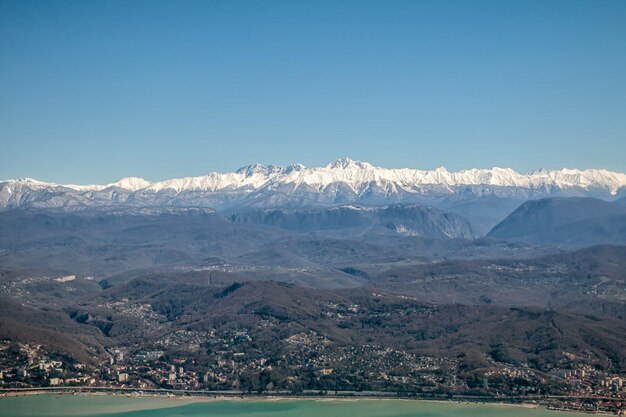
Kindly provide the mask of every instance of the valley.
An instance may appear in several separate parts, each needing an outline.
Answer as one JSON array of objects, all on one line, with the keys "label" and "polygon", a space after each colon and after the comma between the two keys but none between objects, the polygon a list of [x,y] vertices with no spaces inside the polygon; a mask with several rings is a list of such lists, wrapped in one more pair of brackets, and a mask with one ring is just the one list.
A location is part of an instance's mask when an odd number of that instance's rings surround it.
[{"label": "valley", "polygon": [[[310,191],[306,205],[275,199],[278,185],[258,182],[260,176],[293,176],[305,169],[256,167],[237,173],[251,188],[244,198],[235,191],[185,191],[194,181],[161,185],[129,180],[106,188],[63,190],[50,200],[48,185],[23,198],[18,206],[0,211],[0,382],[4,388],[67,387],[256,393],[377,392],[419,396],[444,396],[569,398],[567,409],[589,407],[609,411],[626,398],[622,382],[626,374],[626,255],[623,202],[610,192],[606,201],[591,197],[595,191],[563,187],[557,192],[540,192],[527,183],[525,198],[518,188],[492,188],[486,196],[472,191],[422,189],[407,201],[400,194],[344,193],[355,187],[344,183]],[[342,165],[324,168],[335,175],[369,175],[372,166],[347,161]],[[169,198],[154,195],[149,207],[121,186],[154,193],[176,188]],[[122,193],[123,198],[91,206],[105,192]],[[79,206],[65,201],[75,192],[82,193]],[[207,207],[209,195],[221,203]],[[335,189],[333,200],[328,200],[329,187]],[[607,402],[589,398],[611,398]]]}]

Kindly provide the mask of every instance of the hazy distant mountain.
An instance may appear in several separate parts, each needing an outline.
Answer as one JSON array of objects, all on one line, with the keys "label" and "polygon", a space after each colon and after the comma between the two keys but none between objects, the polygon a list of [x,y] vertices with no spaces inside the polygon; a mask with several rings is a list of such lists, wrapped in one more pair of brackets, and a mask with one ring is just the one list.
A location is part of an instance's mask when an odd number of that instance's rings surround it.
[{"label": "hazy distant mountain", "polygon": [[341,159],[322,167],[307,168],[297,163],[286,167],[259,165],[251,165],[230,173],[211,173],[205,176],[181,178],[157,182],[149,182],[140,178],[126,178],[106,185],[66,185],[45,183],[30,179],[11,180],[0,182],[0,209],[23,207],[77,209],[123,205],[137,207],[177,206],[182,207],[209,207],[218,210],[239,211],[270,208],[305,208],[352,204],[375,206],[414,203],[437,207],[460,215],[470,221],[475,230],[483,234],[487,232],[524,201],[545,197],[564,196],[583,196],[611,200],[626,194],[626,174],[600,170],[580,170],[564,169],[556,171],[539,170],[523,174],[504,168],[476,169],[453,172],[440,168],[430,171],[410,169],[387,169],[348,159]]},{"label": "hazy distant mountain", "polygon": [[489,233],[490,237],[541,244],[552,244],[574,246],[582,246],[605,243],[620,244],[626,244],[626,199],[609,202],[592,198],[571,197],[573,198],[549,198],[527,202],[522,205],[499,224]]},{"label": "hazy distant mountain", "polygon": [[311,286],[344,285],[355,282],[355,276],[341,269],[367,263],[403,262],[412,259],[420,262],[429,257],[440,258],[444,256],[459,258],[504,255],[529,251],[517,245],[499,241],[475,242],[469,238],[476,235],[467,222],[458,216],[435,209],[413,206],[394,206],[363,210],[348,207],[323,209],[316,212],[287,211],[247,212],[228,220],[222,213],[207,209],[189,208],[109,208],[74,211],[24,208],[0,211],[0,268],[32,271],[45,274],[80,274],[106,277],[128,271],[148,268],[199,267],[229,264],[242,274],[240,279],[271,279],[303,282]]},{"label": "hazy distant mountain", "polygon": [[230,220],[237,223],[260,224],[301,232],[343,230],[349,229],[353,234],[376,231],[381,232],[387,231],[391,233],[409,236],[436,238],[473,238],[479,235],[466,220],[452,213],[431,207],[423,207],[416,204],[402,205],[398,204],[389,206],[377,207],[368,207],[352,205],[346,205],[313,209],[261,209],[236,213],[230,216]]}]

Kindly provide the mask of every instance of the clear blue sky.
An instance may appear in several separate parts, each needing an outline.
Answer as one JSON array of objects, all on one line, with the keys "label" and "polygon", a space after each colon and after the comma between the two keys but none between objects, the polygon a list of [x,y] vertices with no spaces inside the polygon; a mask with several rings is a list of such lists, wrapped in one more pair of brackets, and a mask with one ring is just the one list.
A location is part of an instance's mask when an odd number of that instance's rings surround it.
[{"label": "clear blue sky", "polygon": [[538,168],[595,167],[626,171],[626,0],[492,1],[236,1],[59,1],[0,0],[0,179],[28,176],[47,181],[84,183],[105,182],[132,175],[154,180],[232,170],[253,162],[284,164],[299,162],[312,167],[345,156],[388,167],[434,168],[442,165],[454,170],[473,167],[507,166],[522,171]]}]

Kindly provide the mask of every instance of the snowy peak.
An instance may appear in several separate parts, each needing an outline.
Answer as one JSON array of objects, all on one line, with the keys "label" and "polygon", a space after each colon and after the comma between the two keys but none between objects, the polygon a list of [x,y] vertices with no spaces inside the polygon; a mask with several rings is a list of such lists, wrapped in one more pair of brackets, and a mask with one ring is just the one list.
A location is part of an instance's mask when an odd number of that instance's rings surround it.
[{"label": "snowy peak", "polygon": [[292,164],[284,168],[283,171],[284,174],[289,174],[292,172],[296,172],[304,170],[306,167],[304,165],[296,163],[297,164]]},{"label": "snowy peak", "polygon": [[[526,173],[519,173],[509,168],[471,169],[459,171],[450,171],[442,166],[433,170],[420,170],[407,168],[388,169],[343,157],[322,167],[308,168],[298,163],[284,167],[272,165],[253,164],[229,173],[211,173],[202,176],[188,177],[152,182],[136,177],[128,177],[104,185],[83,185],[47,183],[28,178],[0,182],[0,207],[18,207],[22,205],[64,207],[71,205],[131,204],[148,206],[175,205],[186,206],[190,205],[219,208],[239,204],[272,205],[289,204],[294,201],[327,204],[354,202],[368,203],[422,201],[424,197],[471,193],[477,196],[492,194],[526,199],[544,196],[571,195],[611,198],[626,193],[626,174],[599,169],[578,170],[574,169],[549,170],[541,169]],[[118,189],[127,191],[119,194]]]},{"label": "snowy peak", "polygon": [[235,173],[244,175],[246,177],[250,177],[257,174],[264,175],[268,176],[278,174],[288,174],[295,171],[300,171],[306,168],[303,164],[292,164],[284,167],[273,165],[254,164],[239,168]]},{"label": "snowy peak", "polygon": [[44,187],[57,186],[57,184],[52,183],[48,183],[36,180],[31,178],[25,177],[26,178],[21,178],[13,180],[8,180],[7,182],[18,186],[22,185],[30,187],[38,188],[39,187]]},{"label": "snowy peak", "polygon": [[334,161],[328,164],[325,168],[332,169],[341,169],[345,170],[350,169],[357,169],[364,170],[375,169],[374,165],[364,162],[356,161],[346,157],[347,158],[341,158]]},{"label": "snowy peak", "polygon": [[85,185],[67,184],[61,186],[68,188],[78,191],[100,191],[109,188],[113,187],[122,189],[133,192],[141,189],[145,188],[150,185],[150,182],[142,178],[136,177],[127,177],[119,180],[115,182],[102,185]]},{"label": "snowy peak", "polygon": [[240,168],[235,172],[238,174],[242,174],[246,177],[250,177],[257,174],[265,175],[269,175],[279,173],[284,169],[278,166],[270,165],[269,166],[261,164],[254,164]]},{"label": "snowy peak", "polygon": [[303,183],[316,187],[325,187],[335,183],[345,183],[353,189],[358,189],[365,183],[393,183],[401,187],[442,186],[448,187],[477,185],[537,189],[554,188],[563,189],[572,188],[605,190],[614,196],[622,188],[626,187],[626,174],[599,169],[578,170],[574,169],[549,170],[541,169],[522,174],[508,168],[472,169],[453,172],[442,166],[433,170],[399,169],[388,169],[374,166],[366,162],[355,161],[349,158],[341,158],[323,167],[307,168],[299,163],[284,167],[272,165],[255,164],[243,167],[232,173],[210,173],[204,176],[180,178],[156,182],[150,182],[142,178],[134,177],[123,178],[115,182],[102,185],[85,185],[45,183],[31,178],[24,178],[5,181],[0,183],[35,188],[65,187],[78,191],[98,191],[111,187],[115,187],[134,192],[144,190],[157,191],[168,189],[178,192],[193,190],[218,191],[224,189],[250,188],[256,189],[268,184]]},{"label": "snowy peak", "polygon": [[127,177],[119,180],[113,183],[107,184],[105,188],[112,187],[116,187],[124,189],[131,191],[136,191],[145,188],[150,185],[150,182],[142,178],[138,177]]}]

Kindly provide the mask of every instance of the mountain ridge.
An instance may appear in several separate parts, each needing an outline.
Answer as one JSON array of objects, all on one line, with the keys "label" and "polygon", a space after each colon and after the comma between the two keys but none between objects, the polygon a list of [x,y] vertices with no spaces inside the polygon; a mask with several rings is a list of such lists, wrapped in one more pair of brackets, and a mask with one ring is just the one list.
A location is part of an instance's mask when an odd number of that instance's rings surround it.
[{"label": "mountain ridge", "polygon": [[[116,187],[132,191],[137,191],[146,189],[155,190],[167,188],[182,190],[188,190],[195,186],[199,189],[208,190],[207,184],[200,184],[199,179],[244,179],[262,175],[269,180],[275,180],[281,175],[287,178],[279,178],[286,182],[296,179],[303,171],[308,178],[303,179],[310,184],[317,184],[311,180],[318,179],[321,186],[342,179],[349,179],[351,183],[362,178],[377,177],[381,180],[404,179],[413,179],[415,185],[487,185],[537,188],[541,186],[576,187],[584,188],[596,185],[604,185],[614,196],[619,188],[626,187],[626,173],[622,173],[603,169],[573,169],[565,168],[558,170],[539,169],[521,173],[509,168],[494,167],[490,168],[475,168],[457,171],[450,171],[443,166],[432,170],[424,170],[409,168],[385,168],[347,158],[342,158],[329,163],[323,167],[307,167],[301,164],[293,164],[285,166],[267,165],[257,163],[241,167],[235,171],[223,173],[211,172],[205,175],[167,179],[162,181],[149,181],[139,177],[125,177],[111,183],[86,185],[50,183],[27,178],[0,180],[0,183],[23,183],[37,187],[63,187],[81,191],[97,191],[107,188]],[[336,170],[338,175],[332,177],[322,176]],[[359,178],[360,170],[368,174]],[[175,186],[179,184],[186,184],[183,188]],[[251,182],[257,186],[259,182]]]},{"label": "mountain ridge", "polygon": [[381,168],[368,163],[343,158],[321,167],[308,168],[300,164],[284,166],[253,164],[228,173],[211,173],[202,176],[178,178],[153,182],[137,177],[127,177],[112,183],[97,185],[82,185],[47,183],[28,178],[0,181],[0,208],[35,207],[58,207],[72,209],[76,207],[126,204],[137,206],[200,206],[221,209],[237,206],[268,207],[297,205],[357,203],[361,204],[422,203],[453,196],[479,198],[490,195],[522,201],[549,196],[584,196],[615,199],[626,195],[626,174],[599,169],[576,170],[572,169],[550,170],[537,170],[521,174],[509,168],[473,169],[454,172],[442,167],[429,171],[406,168],[396,169]]}]

